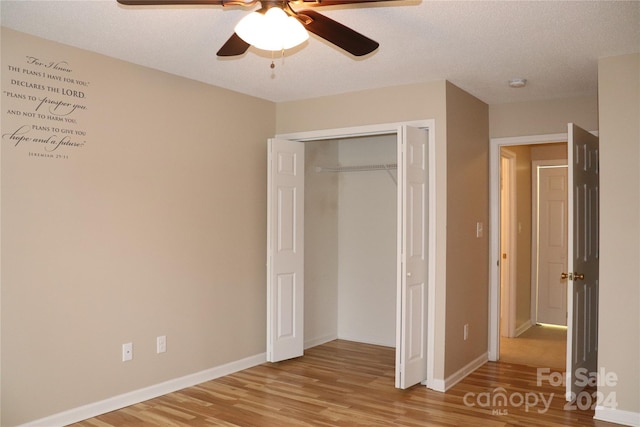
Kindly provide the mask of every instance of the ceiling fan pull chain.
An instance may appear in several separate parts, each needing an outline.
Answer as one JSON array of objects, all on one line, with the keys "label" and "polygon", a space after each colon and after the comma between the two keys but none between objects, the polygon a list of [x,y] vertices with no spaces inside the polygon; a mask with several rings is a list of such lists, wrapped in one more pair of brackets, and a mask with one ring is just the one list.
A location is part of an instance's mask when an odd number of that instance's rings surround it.
[{"label": "ceiling fan pull chain", "polygon": [[[275,51],[271,51],[272,61],[270,67],[272,69],[276,68],[275,67],[274,59],[275,57]],[[285,49],[282,49],[281,51],[282,59],[282,63],[284,64]]]}]

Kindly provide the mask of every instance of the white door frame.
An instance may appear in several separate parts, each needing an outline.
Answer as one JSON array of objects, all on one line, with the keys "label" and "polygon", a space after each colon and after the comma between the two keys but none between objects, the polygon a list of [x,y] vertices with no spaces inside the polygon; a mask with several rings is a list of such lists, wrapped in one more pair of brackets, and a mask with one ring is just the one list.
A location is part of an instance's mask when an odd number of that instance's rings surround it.
[{"label": "white door frame", "polygon": [[[504,182],[507,181],[507,199],[506,213],[501,212],[501,218],[504,213],[508,218],[507,223],[507,227],[500,221],[500,231],[508,227],[506,239],[500,243],[505,245],[505,251],[500,250],[501,254],[507,254],[507,258],[502,257],[500,264],[501,268],[506,262],[507,268],[506,286],[501,286],[501,289],[505,289],[505,295],[501,295],[501,319],[503,328],[503,332],[506,331],[506,337],[512,338],[516,336],[516,302],[517,288],[516,271],[517,249],[516,240],[517,230],[516,226],[517,220],[516,208],[517,204],[516,163],[516,154],[512,151],[505,149],[500,151],[501,162],[500,173],[504,188]],[[508,162],[509,166],[507,171],[502,170],[502,161],[504,158]]]},{"label": "white door frame", "polygon": [[489,279],[489,309],[488,360],[493,361],[499,360],[500,338],[500,269],[499,265],[500,257],[500,148],[510,146],[567,142],[568,133],[537,135],[517,137],[490,138],[490,183],[490,206]]},{"label": "white door frame", "polygon": [[276,138],[304,142],[328,139],[344,138],[390,134],[398,134],[402,126],[407,126],[428,129],[428,182],[428,209],[429,213],[428,224],[428,269],[427,292],[427,335],[426,339],[427,345],[427,375],[426,386],[432,388],[434,376],[435,334],[435,309],[436,249],[436,190],[435,119],[426,119],[425,120],[379,124],[354,127],[300,132],[276,135]]}]

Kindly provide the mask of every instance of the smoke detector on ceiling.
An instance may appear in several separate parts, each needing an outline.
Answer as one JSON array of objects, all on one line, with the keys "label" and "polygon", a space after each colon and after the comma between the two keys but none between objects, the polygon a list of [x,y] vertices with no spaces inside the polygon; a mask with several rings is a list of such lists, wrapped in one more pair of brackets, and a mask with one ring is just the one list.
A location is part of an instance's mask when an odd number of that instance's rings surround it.
[{"label": "smoke detector on ceiling", "polygon": [[517,79],[513,79],[509,80],[509,86],[513,88],[520,88],[525,86],[527,82],[527,80],[522,78],[515,78]]}]

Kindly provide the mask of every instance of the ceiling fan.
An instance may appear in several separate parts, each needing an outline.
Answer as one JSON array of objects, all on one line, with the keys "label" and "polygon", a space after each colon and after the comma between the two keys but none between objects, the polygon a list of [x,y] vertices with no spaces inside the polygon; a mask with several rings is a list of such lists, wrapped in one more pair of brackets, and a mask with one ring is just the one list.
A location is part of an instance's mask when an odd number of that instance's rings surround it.
[{"label": "ceiling fan", "polygon": [[[292,6],[303,6],[313,8],[321,6],[329,6],[381,2],[397,1],[399,0],[117,0],[120,4],[138,6],[181,5],[203,5],[244,6],[249,7],[260,3],[261,7],[251,15],[258,16],[266,16],[271,9],[279,9],[278,13],[285,18],[293,18],[288,21],[306,31],[298,32],[299,39],[284,46],[280,43],[279,48],[259,47],[259,40],[265,36],[258,36],[258,42],[254,43],[245,36],[239,27],[248,16],[242,19],[232,35],[216,54],[223,57],[241,55],[245,53],[250,45],[269,50],[283,50],[301,43],[308,37],[307,30],[355,56],[362,56],[370,53],[378,48],[379,43],[334,20],[327,17],[311,9],[296,10]],[[253,22],[246,20],[244,27],[253,26]],[[286,26],[281,22],[275,26],[279,30]]]}]

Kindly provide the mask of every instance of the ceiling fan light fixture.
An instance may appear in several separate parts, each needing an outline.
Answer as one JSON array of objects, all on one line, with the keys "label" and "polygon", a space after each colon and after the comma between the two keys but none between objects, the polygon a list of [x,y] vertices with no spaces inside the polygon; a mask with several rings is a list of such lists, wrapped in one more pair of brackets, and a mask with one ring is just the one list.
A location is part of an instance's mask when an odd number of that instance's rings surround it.
[{"label": "ceiling fan light fixture", "polygon": [[236,34],[246,42],[255,47],[262,50],[275,51],[279,51],[297,46],[307,40],[309,36],[303,25],[295,18],[286,14],[280,7],[271,7],[264,14],[259,12],[253,12],[246,16],[236,25],[235,30]]}]

